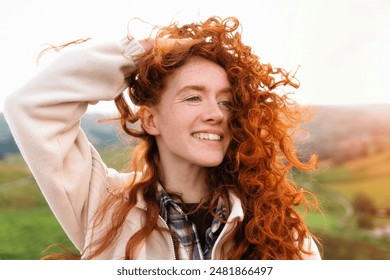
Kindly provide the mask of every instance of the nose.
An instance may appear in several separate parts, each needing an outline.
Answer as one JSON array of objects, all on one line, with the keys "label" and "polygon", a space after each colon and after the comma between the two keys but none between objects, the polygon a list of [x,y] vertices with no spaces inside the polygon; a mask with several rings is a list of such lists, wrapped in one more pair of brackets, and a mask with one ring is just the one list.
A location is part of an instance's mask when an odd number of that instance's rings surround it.
[{"label": "nose", "polygon": [[209,123],[221,123],[224,117],[224,114],[223,109],[220,108],[220,106],[216,100],[212,100],[214,101],[209,101],[205,106],[204,112],[203,115],[203,120]]}]

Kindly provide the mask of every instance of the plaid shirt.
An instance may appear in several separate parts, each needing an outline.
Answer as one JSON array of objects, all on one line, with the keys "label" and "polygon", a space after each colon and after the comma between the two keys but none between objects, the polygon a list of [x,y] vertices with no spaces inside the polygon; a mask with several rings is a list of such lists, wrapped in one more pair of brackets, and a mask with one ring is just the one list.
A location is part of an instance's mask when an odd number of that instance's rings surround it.
[{"label": "plaid shirt", "polygon": [[[179,254],[181,259],[191,259],[190,255],[192,246],[194,246],[192,259],[197,260],[203,260],[212,248],[224,225],[220,220],[214,218],[210,226],[206,231],[206,239],[205,248],[202,249],[195,224],[190,221],[187,216],[182,210],[162,188],[160,188],[158,199],[160,210],[160,216],[165,220],[170,230],[177,236],[179,243]],[[216,215],[226,221],[228,212],[228,211],[221,198],[219,200],[216,211]]]}]

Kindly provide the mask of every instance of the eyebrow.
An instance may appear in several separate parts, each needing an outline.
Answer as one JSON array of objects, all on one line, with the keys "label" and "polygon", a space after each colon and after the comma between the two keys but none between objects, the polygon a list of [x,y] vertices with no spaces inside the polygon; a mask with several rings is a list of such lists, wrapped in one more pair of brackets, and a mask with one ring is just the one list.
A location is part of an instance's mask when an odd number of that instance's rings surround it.
[{"label": "eyebrow", "polygon": [[[178,91],[177,94],[178,95],[179,95],[187,90],[193,90],[201,92],[205,92],[206,90],[205,86],[201,85],[197,85],[195,84],[193,85],[189,85],[185,86]],[[218,91],[218,93],[232,93],[232,88],[230,87],[226,87]]]}]

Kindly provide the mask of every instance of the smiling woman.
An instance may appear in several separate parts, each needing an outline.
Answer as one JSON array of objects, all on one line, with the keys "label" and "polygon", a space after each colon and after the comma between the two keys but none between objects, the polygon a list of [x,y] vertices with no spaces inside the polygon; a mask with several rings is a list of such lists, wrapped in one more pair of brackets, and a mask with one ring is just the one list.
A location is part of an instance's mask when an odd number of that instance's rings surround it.
[{"label": "smiling woman", "polygon": [[[181,188],[177,190],[184,195],[190,192],[199,194],[195,196],[200,198],[206,195],[207,189],[206,183],[199,179],[206,177],[198,175],[207,171],[204,167],[218,166],[223,160],[231,140],[231,134],[227,124],[230,111],[226,104],[230,103],[231,98],[230,86],[226,72],[222,67],[206,59],[194,56],[187,61],[184,65],[175,70],[175,74],[167,78],[165,88],[162,93],[159,103],[155,105],[144,106],[141,114],[142,126],[149,134],[154,135],[158,146],[161,166],[167,166],[176,174],[182,174],[186,183],[173,184]],[[197,190],[187,182],[191,181],[204,185]],[[165,186],[169,190],[170,183],[165,181],[171,178],[162,178]],[[191,176],[188,171],[196,175]]]},{"label": "smiling woman", "polygon": [[[62,56],[8,98],[5,107],[5,115],[22,153],[55,215],[79,252],[77,258],[86,259],[319,259],[320,255],[313,237],[295,207],[299,205],[309,206],[313,195],[296,187],[286,176],[290,168],[310,169],[314,167],[315,157],[307,164],[300,162],[296,156],[290,130],[302,120],[296,105],[285,96],[276,95],[276,88],[287,85],[297,87],[297,83],[282,69],[263,64],[241,40],[238,20],[234,18],[223,19],[212,17],[203,22],[180,26],[175,23],[159,30],[156,37],[138,41],[130,36],[118,42],[76,47]],[[80,128],[80,119],[90,105],[103,100],[115,100],[123,130],[140,141],[131,158],[132,173],[122,173],[107,167]],[[126,101],[126,93],[139,110],[135,111]],[[139,121],[142,126],[132,126]]]}]

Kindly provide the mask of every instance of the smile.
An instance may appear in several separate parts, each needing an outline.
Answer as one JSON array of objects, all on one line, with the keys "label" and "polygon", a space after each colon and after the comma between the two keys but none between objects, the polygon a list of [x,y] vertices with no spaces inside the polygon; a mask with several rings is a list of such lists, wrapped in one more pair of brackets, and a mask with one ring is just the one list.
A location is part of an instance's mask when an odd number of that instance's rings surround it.
[{"label": "smile", "polygon": [[194,133],[191,135],[195,138],[202,140],[221,141],[222,137],[219,135],[211,133]]}]

